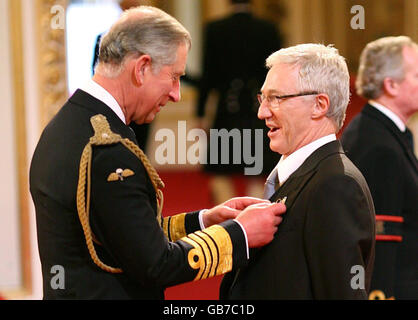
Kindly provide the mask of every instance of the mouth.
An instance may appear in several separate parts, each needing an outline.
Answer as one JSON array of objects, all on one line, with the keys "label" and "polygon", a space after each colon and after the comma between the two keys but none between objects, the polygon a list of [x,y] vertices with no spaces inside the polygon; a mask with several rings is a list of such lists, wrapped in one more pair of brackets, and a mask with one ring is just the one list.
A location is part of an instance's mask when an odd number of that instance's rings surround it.
[{"label": "mouth", "polygon": [[280,132],[281,128],[282,127],[275,126],[268,124],[269,125],[265,125],[270,129],[267,134],[267,135],[269,138],[273,138],[274,136]]}]

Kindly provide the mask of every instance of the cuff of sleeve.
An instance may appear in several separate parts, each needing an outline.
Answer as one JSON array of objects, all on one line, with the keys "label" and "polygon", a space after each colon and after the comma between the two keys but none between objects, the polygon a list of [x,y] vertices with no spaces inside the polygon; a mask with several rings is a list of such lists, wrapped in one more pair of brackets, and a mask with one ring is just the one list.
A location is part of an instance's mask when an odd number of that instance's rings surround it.
[{"label": "cuff of sleeve", "polygon": [[247,260],[249,259],[249,251],[248,240],[246,232],[244,228],[240,222],[238,220],[234,219],[234,220],[241,228],[244,235],[246,248],[246,252]]},{"label": "cuff of sleeve", "polygon": [[199,218],[200,230],[206,229],[205,228],[203,221],[203,213],[209,210],[207,209],[203,209],[199,211]]},{"label": "cuff of sleeve", "polygon": [[189,212],[185,217],[185,226],[186,234],[192,233],[203,229],[201,229],[200,218],[201,214],[200,213],[202,210],[198,211]]},{"label": "cuff of sleeve", "polygon": [[[246,249],[246,253],[247,261],[249,258],[249,251],[248,240],[246,232],[244,228],[240,222],[234,219],[233,221],[235,221],[240,227],[244,235]],[[207,209],[203,209],[199,211],[199,222],[201,230],[205,229],[205,227],[203,221],[203,213],[209,210]]]},{"label": "cuff of sleeve", "polygon": [[247,264],[248,258],[248,251],[247,253],[248,244],[246,238],[245,232],[240,224],[235,220],[227,220],[219,225],[225,228],[230,235],[231,240],[233,245],[233,254],[234,268],[243,266]]}]

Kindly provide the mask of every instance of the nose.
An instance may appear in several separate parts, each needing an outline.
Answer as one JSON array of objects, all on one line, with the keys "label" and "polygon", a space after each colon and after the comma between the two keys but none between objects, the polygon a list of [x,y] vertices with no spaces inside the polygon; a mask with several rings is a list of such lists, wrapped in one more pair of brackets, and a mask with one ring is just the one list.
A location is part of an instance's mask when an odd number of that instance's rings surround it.
[{"label": "nose", "polygon": [[267,103],[268,102],[264,101],[260,104],[257,115],[260,120],[263,120],[271,117],[272,115],[270,108],[268,108]]},{"label": "nose", "polygon": [[181,97],[180,86],[180,80],[177,80],[173,85],[172,89],[169,94],[170,100],[174,102],[176,102],[180,101]]}]

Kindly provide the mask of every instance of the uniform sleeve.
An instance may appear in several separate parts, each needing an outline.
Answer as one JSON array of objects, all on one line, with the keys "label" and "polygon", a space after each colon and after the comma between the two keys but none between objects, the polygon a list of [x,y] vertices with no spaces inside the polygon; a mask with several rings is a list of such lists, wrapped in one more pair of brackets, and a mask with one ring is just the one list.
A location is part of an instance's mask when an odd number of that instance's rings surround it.
[{"label": "uniform sleeve", "polygon": [[[133,280],[145,286],[154,286],[165,287],[196,279],[202,279],[229,271],[233,265],[245,262],[245,241],[242,232],[237,224],[231,220],[220,225],[211,227],[199,232],[193,233],[174,242],[169,241],[156,218],[155,199],[155,194],[142,163],[138,160],[134,154],[120,144],[110,146],[94,148],[91,175],[91,202],[90,221],[93,231],[106,255],[101,257],[105,260],[108,255],[108,262],[122,269],[124,273]],[[126,178],[107,181],[108,176],[118,169],[129,169],[134,173]],[[175,219],[186,219],[186,214]],[[179,233],[175,238],[179,238],[183,235]]]},{"label": "uniform sleeve", "polygon": [[371,287],[371,299],[382,299],[394,297],[396,298],[394,294],[396,278],[396,258],[398,249],[402,242],[402,231],[403,219],[402,212],[404,192],[403,191],[403,178],[401,175],[402,170],[400,160],[397,154],[392,150],[386,147],[380,146],[373,148],[372,146],[362,159],[358,165],[364,175],[369,187],[374,201],[376,216],[376,258]]},{"label": "uniform sleeve", "polygon": [[394,151],[388,148],[380,147],[378,148],[370,148],[369,152],[359,161],[358,166],[360,170],[363,174],[368,184],[374,201],[375,209],[377,215],[394,215],[399,216],[401,213],[403,199],[402,188],[401,166],[399,158]]},{"label": "uniform sleeve", "polygon": [[169,241],[176,241],[184,237],[188,234],[193,232],[200,231],[199,216],[199,211],[195,211],[193,212],[176,214],[176,215],[165,217],[162,220],[162,224],[161,226],[165,235]]},{"label": "uniform sleeve", "polygon": [[314,193],[313,191],[305,224],[304,239],[307,258],[312,281],[312,290],[315,299],[367,299],[367,286],[370,282],[371,265],[373,260],[374,238],[374,220],[373,211],[369,207],[364,193],[359,185],[353,178],[347,176],[331,177],[318,185]]}]

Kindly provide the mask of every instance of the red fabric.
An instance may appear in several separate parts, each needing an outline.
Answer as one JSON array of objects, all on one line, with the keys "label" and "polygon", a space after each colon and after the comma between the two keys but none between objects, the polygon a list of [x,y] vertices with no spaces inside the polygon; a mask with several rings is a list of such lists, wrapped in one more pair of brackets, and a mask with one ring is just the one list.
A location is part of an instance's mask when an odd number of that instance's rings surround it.
[{"label": "red fabric", "polygon": [[403,239],[402,236],[392,235],[376,235],[376,241],[389,241],[398,242],[402,242]]},{"label": "red fabric", "polygon": [[376,215],[376,221],[382,221],[395,222],[402,223],[404,222],[404,218],[400,216],[382,215]]}]

